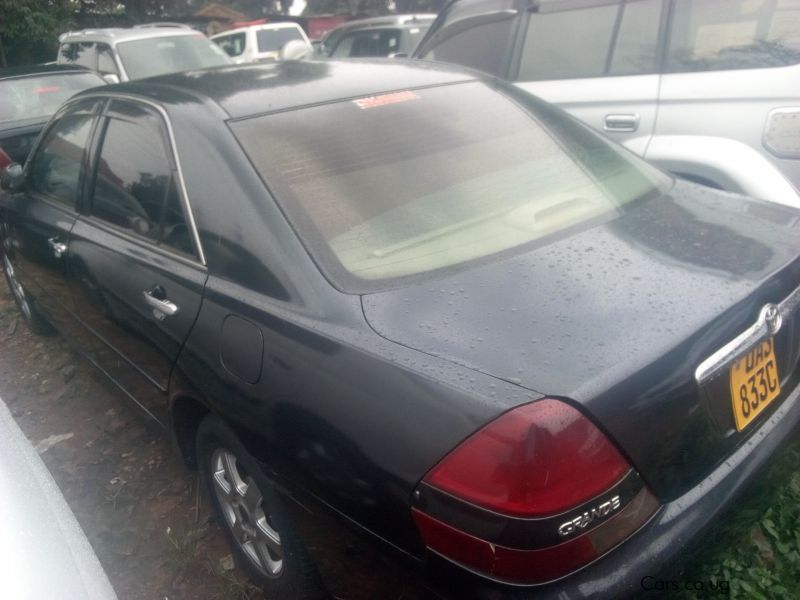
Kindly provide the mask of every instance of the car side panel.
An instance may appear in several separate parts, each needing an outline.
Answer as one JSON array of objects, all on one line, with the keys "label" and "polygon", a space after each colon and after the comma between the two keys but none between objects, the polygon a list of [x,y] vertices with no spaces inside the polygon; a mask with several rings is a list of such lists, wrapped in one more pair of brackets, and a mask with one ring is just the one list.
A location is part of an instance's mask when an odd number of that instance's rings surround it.
[{"label": "car side panel", "polygon": [[[600,132],[617,142],[624,143],[634,152],[643,155],[656,123],[659,75],[644,75],[530,82],[517,82],[519,87],[549,102],[556,104]],[[632,126],[624,132],[620,126],[622,120],[631,120]]]},{"label": "car side panel", "polygon": [[[191,265],[111,231],[89,218],[81,217],[72,231],[70,265],[73,276],[73,289],[83,327],[83,345],[96,349],[94,357],[102,369],[134,397],[139,404],[162,424],[166,424],[166,394],[171,368],[199,310],[206,274],[205,269]],[[161,286],[169,300],[179,308],[177,314],[163,318],[145,301],[144,292],[157,286]]]},{"label": "car side panel", "polygon": [[775,108],[800,107],[800,65],[796,66],[743,70],[664,74],[661,83],[659,114],[655,128],[655,135],[675,135],[690,132],[694,135],[711,136],[734,139],[744,143],[760,152],[783,172],[795,187],[800,187],[800,160],[780,159],[768,152],[763,145],[764,132],[769,112]]}]

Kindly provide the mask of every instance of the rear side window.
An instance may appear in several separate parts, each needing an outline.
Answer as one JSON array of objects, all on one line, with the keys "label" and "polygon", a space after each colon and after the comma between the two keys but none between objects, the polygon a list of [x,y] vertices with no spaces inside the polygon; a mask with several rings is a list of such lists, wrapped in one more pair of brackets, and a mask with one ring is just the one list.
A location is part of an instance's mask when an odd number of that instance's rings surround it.
[{"label": "rear side window", "polygon": [[785,66],[800,63],[800,4],[795,0],[705,0],[701,2],[685,0],[676,0],[669,44],[667,68],[669,72],[685,72]]},{"label": "rear side window", "polygon": [[520,62],[518,80],[529,81],[644,74],[654,72],[662,0],[620,0],[613,2],[599,2],[594,5],[573,8],[557,3],[542,3],[539,10],[530,15]]},{"label": "rear side window", "polygon": [[191,239],[184,219],[163,125],[159,116],[145,108],[123,103],[114,103],[107,119],[103,141],[96,165],[95,180],[91,205],[91,215],[125,231],[158,244],[165,244],[186,254],[192,254]]},{"label": "rear side window", "polygon": [[48,130],[29,166],[28,186],[30,190],[44,195],[71,208],[75,207],[82,177],[83,161],[92,126],[96,101],[90,101],[81,104],[67,112]]},{"label": "rear side window", "polygon": [[246,46],[246,36],[244,32],[216,38],[215,37],[212,41],[221,47],[229,56],[234,57],[240,56],[244,53]]},{"label": "rear side window", "polygon": [[302,33],[296,28],[292,27],[290,28],[284,28],[269,30],[258,30],[256,34],[258,49],[259,52],[278,52],[288,42],[292,40],[303,40]]},{"label": "rear side window", "polygon": [[358,31],[344,36],[331,54],[332,57],[382,57],[399,52],[401,40],[401,31],[394,29],[383,29],[368,31]]},{"label": "rear side window", "polygon": [[97,70],[97,45],[93,42],[71,42],[62,44],[60,50],[59,63],[63,63],[74,64],[86,67],[93,70]]}]

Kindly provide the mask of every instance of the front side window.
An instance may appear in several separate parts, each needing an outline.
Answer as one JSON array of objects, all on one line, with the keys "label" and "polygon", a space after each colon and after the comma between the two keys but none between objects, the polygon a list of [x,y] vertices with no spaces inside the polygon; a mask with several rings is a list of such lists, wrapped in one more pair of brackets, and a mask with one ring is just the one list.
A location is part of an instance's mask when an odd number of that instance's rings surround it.
[{"label": "front side window", "polygon": [[662,0],[619,0],[575,8],[563,8],[557,3],[542,3],[540,10],[530,15],[520,62],[519,80],[529,81],[600,77],[611,75],[633,75],[654,72],[655,60]]},{"label": "front side window", "polygon": [[613,218],[629,203],[669,184],[669,178],[549,106],[517,91],[513,100],[479,81],[431,88],[391,93],[241,120],[229,125],[304,242],[332,280],[343,289],[357,291],[380,289],[398,279],[452,267],[514,249],[600,218]]},{"label": "front side window", "polygon": [[195,35],[163,36],[118,43],[117,50],[125,70],[130,79],[137,79],[175,72],[206,68],[230,64],[230,58],[221,48],[203,35],[199,33]]},{"label": "front side window", "polygon": [[258,53],[275,52],[279,52],[287,42],[294,40],[299,40],[304,41],[300,31],[294,27],[286,28],[259,30],[256,33],[258,49]]},{"label": "front side window", "polygon": [[95,116],[96,101],[88,101],[80,104],[63,114],[46,133],[30,162],[28,169],[28,188],[31,192],[41,194],[70,208],[75,208],[82,181],[84,158]]},{"label": "front side window", "polygon": [[671,72],[685,72],[786,66],[800,63],[800,4],[795,0],[707,0],[699,1],[677,0],[675,4],[669,47],[667,70]]},{"label": "front side window", "polygon": [[143,107],[118,102],[113,104],[105,125],[105,132],[96,166],[90,212],[93,216],[127,232],[157,244],[163,243],[188,254],[193,251],[182,211],[172,164],[161,119],[158,115]]},{"label": "front side window", "polygon": [[381,29],[370,31],[358,31],[345,35],[340,41],[332,53],[331,57],[382,57],[399,52],[402,31],[394,29]]}]

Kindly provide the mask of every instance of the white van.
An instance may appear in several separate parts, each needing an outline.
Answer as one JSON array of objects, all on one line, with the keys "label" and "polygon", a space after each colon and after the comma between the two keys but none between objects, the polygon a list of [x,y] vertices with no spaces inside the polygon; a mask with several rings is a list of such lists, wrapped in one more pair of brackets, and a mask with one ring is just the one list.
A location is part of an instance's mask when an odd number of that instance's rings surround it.
[{"label": "white van", "polygon": [[242,27],[211,36],[211,40],[216,43],[237,63],[277,60],[281,49],[288,43],[295,40],[304,43],[308,46],[309,53],[313,52],[312,46],[307,36],[300,26],[292,22],[280,22]]}]

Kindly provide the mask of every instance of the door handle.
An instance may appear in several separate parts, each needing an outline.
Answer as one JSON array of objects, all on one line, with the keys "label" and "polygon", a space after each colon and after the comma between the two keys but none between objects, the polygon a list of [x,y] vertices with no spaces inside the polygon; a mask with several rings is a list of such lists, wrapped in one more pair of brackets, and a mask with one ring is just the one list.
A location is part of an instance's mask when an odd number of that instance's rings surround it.
[{"label": "door handle", "polygon": [[639,125],[640,118],[639,114],[612,114],[606,115],[604,123],[604,130],[611,132],[633,132],[637,130]]},{"label": "door handle", "polygon": [[174,316],[179,310],[177,305],[165,298],[161,299],[154,294],[165,295],[163,288],[156,286],[152,289],[143,291],[143,294],[145,301],[153,310],[154,315],[157,319],[162,320],[167,316]]},{"label": "door handle", "polygon": [[68,247],[65,243],[61,242],[58,237],[53,237],[48,239],[48,243],[52,250],[56,258],[61,258],[63,254],[67,251]]}]

